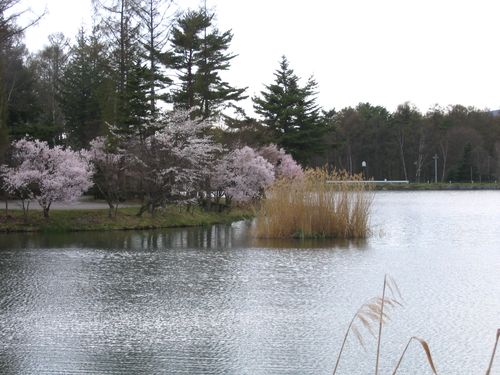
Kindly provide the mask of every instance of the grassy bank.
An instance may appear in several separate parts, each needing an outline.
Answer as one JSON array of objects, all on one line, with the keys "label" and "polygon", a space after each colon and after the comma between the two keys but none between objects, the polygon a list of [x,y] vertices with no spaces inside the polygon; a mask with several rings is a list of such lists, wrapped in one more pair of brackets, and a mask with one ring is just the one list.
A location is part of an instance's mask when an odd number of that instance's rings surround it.
[{"label": "grassy bank", "polygon": [[500,184],[494,183],[411,183],[407,184],[376,184],[375,187],[376,190],[414,191],[435,190],[446,190],[450,191],[459,190],[500,190]]},{"label": "grassy bank", "polygon": [[27,223],[23,219],[22,212],[17,210],[11,210],[6,214],[4,210],[0,214],[0,232],[60,232],[83,231],[118,230],[151,229],[174,227],[201,226],[206,225],[228,223],[252,217],[254,213],[250,210],[238,209],[220,213],[216,212],[208,212],[197,208],[189,212],[174,206],[153,216],[145,214],[141,217],[136,216],[138,208],[122,208],[118,210],[116,218],[108,218],[108,209],[72,210],[51,210],[49,219],[44,219],[41,211],[30,211]]}]

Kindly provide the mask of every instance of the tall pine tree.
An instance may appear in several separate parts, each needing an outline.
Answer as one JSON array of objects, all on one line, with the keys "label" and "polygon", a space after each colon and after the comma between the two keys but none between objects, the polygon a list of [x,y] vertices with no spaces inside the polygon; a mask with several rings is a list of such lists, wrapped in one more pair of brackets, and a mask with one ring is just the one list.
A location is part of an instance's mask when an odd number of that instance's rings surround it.
[{"label": "tall pine tree", "polygon": [[61,105],[66,121],[67,143],[76,148],[87,147],[92,139],[105,133],[105,121],[110,120],[106,117],[110,111],[109,95],[113,93],[113,88],[110,76],[110,68],[107,62],[105,47],[101,41],[98,30],[94,29],[91,35],[87,36],[82,28],[79,33],[76,45],[72,49],[70,60],[65,70],[61,86]]},{"label": "tall pine tree", "polygon": [[274,73],[275,79],[274,83],[265,86],[265,90],[261,92],[261,96],[253,98],[255,111],[263,117],[263,121],[271,130],[274,135],[274,141],[293,155],[295,159],[304,164],[310,163],[314,156],[322,154],[325,149],[325,136],[326,127],[320,113],[320,109],[316,101],[317,84],[313,78],[309,78],[305,85],[301,87],[299,78],[290,67],[287,58],[283,56],[278,70]]},{"label": "tall pine tree", "polygon": [[[144,121],[144,114],[147,110],[148,103],[145,99],[147,87],[143,82],[147,80],[144,70],[137,66],[139,59],[143,54],[143,48],[140,42],[140,34],[141,22],[137,19],[140,11],[140,0],[93,0],[96,11],[101,17],[101,21],[107,36],[112,77],[115,85],[115,92],[113,96],[113,118],[111,122],[115,125],[117,131],[125,135],[130,135],[142,132],[142,128],[146,125]],[[138,108],[138,97],[141,101],[141,108]]]},{"label": "tall pine tree", "polygon": [[16,40],[9,46],[5,50],[7,53],[1,57],[4,72],[0,80],[0,84],[4,89],[3,93],[4,97],[5,122],[10,140],[24,137],[27,135],[46,141],[52,142],[53,138],[53,129],[41,126],[38,121],[42,112],[40,97],[41,97],[37,87],[35,71],[25,63],[29,54],[20,40]]},{"label": "tall pine tree", "polygon": [[49,43],[39,52],[28,60],[35,79],[35,89],[41,110],[33,126],[40,134],[38,138],[44,139],[51,144],[62,144],[64,128],[64,118],[60,104],[60,87],[65,67],[69,56],[68,51],[68,41],[62,33],[50,34],[48,38]]},{"label": "tall pine tree", "polygon": [[231,31],[220,32],[214,25],[214,14],[210,14],[204,10],[188,11],[178,19],[173,29],[171,39],[172,51],[166,55],[170,66],[177,71],[178,88],[173,91],[173,106],[190,109],[194,108],[195,114],[207,118],[217,114],[226,107],[233,105],[238,101],[245,98],[244,93],[247,88],[235,88],[221,78],[221,73],[229,69],[231,61],[235,56],[228,52],[233,36]]},{"label": "tall pine tree", "polygon": [[[30,104],[33,97],[31,87],[26,87],[31,85],[31,79],[24,63],[26,51],[21,42],[21,38],[24,31],[35,24],[43,17],[44,13],[36,16],[28,21],[26,17],[26,9],[19,8],[20,3],[19,0],[0,0],[0,164],[4,160],[5,152],[9,143],[9,130],[12,126],[12,112],[28,112],[27,107],[31,108]],[[25,99],[27,102],[25,107],[20,103],[15,103],[15,98]],[[26,95],[24,96],[20,93],[24,88]],[[24,24],[19,23],[20,19]]]},{"label": "tall pine tree", "polygon": [[159,110],[159,103],[168,101],[168,96],[165,91],[172,84],[172,79],[165,74],[164,67],[161,61],[161,57],[168,42],[169,32],[171,26],[171,22],[170,10],[173,0],[143,0],[138,9],[138,14],[142,29],[140,35],[140,42],[142,46],[142,57],[145,62],[144,71],[148,92],[146,96],[149,105],[148,114],[152,119],[156,118]]}]

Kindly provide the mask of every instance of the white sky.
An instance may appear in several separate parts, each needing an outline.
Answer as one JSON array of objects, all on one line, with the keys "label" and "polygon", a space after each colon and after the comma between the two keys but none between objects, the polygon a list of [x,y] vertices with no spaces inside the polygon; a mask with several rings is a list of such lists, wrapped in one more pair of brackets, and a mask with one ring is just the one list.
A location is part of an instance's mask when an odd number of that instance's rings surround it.
[{"label": "white sky", "polygon": [[[224,77],[232,84],[240,87],[248,86],[250,97],[263,90],[263,85],[271,82],[281,56],[286,55],[296,73],[303,78],[314,75],[319,84],[319,103],[326,109],[354,106],[361,102],[383,105],[390,110],[408,100],[424,111],[434,105],[460,104],[493,109],[500,108],[500,50],[498,46],[500,35],[500,1],[495,0],[228,0],[207,0],[208,7],[214,9],[217,15],[217,24],[221,30],[232,29],[234,34],[231,50],[239,56],[233,60],[231,71]],[[59,31],[73,38],[82,22],[91,26],[91,0],[25,0],[25,4],[38,12],[46,6],[49,12],[40,25],[26,32],[26,44],[32,52],[44,46],[48,34]],[[198,7],[202,0],[176,0],[181,7]],[[251,108],[250,100],[245,107]]]}]

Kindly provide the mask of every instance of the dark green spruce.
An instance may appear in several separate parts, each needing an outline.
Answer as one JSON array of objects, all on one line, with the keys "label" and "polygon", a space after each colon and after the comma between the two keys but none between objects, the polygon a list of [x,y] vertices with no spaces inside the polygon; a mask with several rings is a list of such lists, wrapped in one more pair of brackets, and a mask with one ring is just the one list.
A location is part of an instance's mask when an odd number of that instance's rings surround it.
[{"label": "dark green spruce", "polygon": [[299,78],[290,67],[287,58],[283,56],[278,70],[274,73],[275,81],[265,87],[260,96],[253,98],[255,111],[262,116],[264,124],[270,128],[274,135],[275,142],[293,155],[295,159],[304,164],[309,163],[314,157],[323,153],[326,147],[325,136],[327,128],[320,112],[320,107],[316,102],[317,84],[312,77],[302,86]]},{"label": "dark green spruce", "polygon": [[245,98],[244,93],[246,88],[235,88],[221,78],[221,72],[229,70],[231,61],[236,57],[228,52],[233,36],[231,31],[220,32],[214,25],[214,14],[210,14],[203,10],[189,11],[178,19],[172,31],[171,44],[172,50],[164,56],[169,66],[175,70],[178,81],[178,87],[172,91],[172,99],[175,107],[195,110],[194,114],[206,118],[219,114],[221,110],[235,105],[239,101]]}]

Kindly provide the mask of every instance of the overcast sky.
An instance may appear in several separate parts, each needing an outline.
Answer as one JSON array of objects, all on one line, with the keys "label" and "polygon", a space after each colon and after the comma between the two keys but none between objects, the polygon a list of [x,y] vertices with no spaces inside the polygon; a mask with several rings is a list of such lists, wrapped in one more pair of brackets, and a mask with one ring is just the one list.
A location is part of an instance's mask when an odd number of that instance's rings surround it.
[{"label": "overcast sky", "polygon": [[[233,60],[231,71],[225,76],[233,85],[247,87],[250,96],[258,94],[265,84],[271,82],[281,56],[286,55],[296,73],[303,78],[313,75],[319,83],[319,102],[326,109],[354,106],[361,102],[383,105],[392,111],[399,104],[409,100],[424,112],[435,104],[443,105],[460,104],[493,109],[500,108],[500,21],[500,0],[324,0],[207,0],[207,5],[217,13],[217,24],[221,30],[232,29],[234,34],[231,50],[239,56]],[[81,24],[91,25],[91,0],[25,0],[25,4],[30,5],[34,11],[41,11],[46,6],[49,12],[40,25],[26,32],[26,42],[30,50],[35,51],[44,45],[48,34],[59,31],[73,37]],[[197,0],[177,0],[179,6],[196,8],[202,2]]]}]

